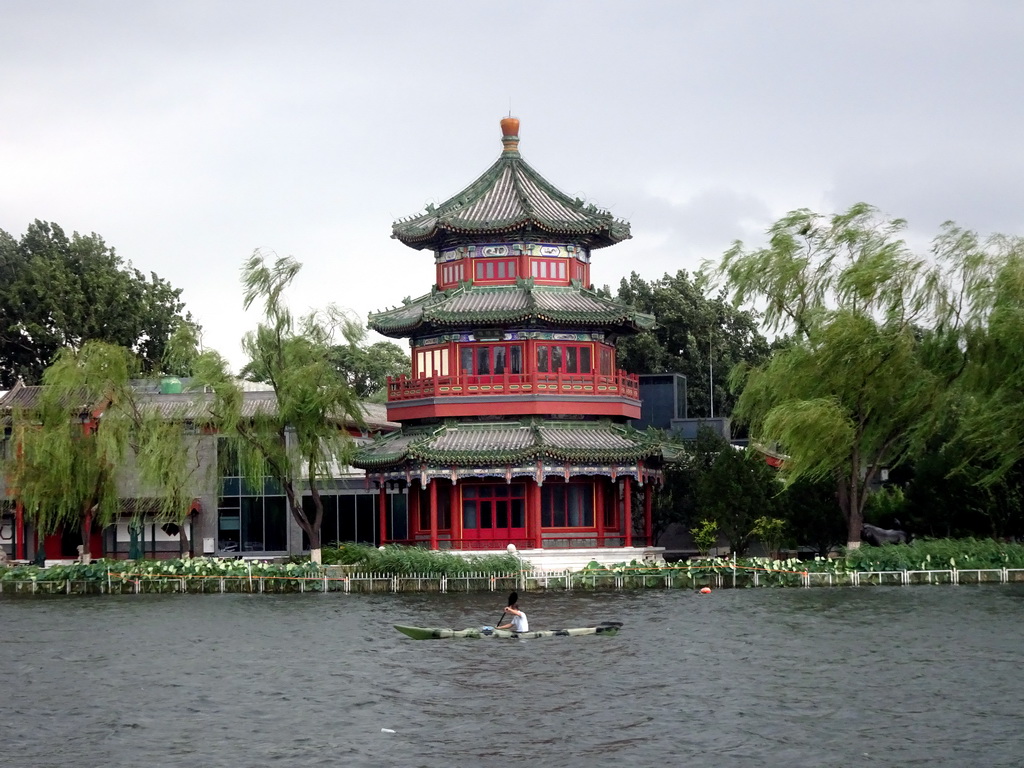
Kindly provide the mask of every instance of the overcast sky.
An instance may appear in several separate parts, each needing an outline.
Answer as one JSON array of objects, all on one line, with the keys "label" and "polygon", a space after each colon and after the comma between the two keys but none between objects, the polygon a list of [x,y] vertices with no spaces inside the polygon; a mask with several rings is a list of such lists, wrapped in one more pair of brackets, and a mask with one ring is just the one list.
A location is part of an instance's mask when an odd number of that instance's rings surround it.
[{"label": "overcast sky", "polygon": [[593,282],[615,287],[631,270],[650,280],[718,256],[737,238],[756,245],[772,220],[795,207],[833,212],[863,200],[910,221],[912,239],[928,240],[946,219],[980,231],[1024,234],[1024,3],[946,0],[862,2],[723,0],[362,2],[0,0],[0,227],[18,238],[34,218],[55,222],[66,230],[100,234],[125,259],[183,289],[185,304],[204,329],[204,342],[241,367],[240,337],[259,317],[241,312],[240,265],[256,248],[293,257],[305,264],[288,301],[298,313],[333,302],[362,316],[427,292],[433,273],[431,256],[390,239],[391,223],[451,196],[477,177],[501,153],[499,119],[510,111],[521,119],[521,153],[554,185],[631,221],[633,240],[594,253]]}]

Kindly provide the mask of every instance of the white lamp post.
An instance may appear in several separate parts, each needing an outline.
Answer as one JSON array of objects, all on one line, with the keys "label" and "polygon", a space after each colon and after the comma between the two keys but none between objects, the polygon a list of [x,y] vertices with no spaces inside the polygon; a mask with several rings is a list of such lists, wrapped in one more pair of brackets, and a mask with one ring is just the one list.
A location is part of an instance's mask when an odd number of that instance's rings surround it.
[{"label": "white lamp post", "polygon": [[511,555],[515,556],[519,562],[519,575],[517,575],[517,587],[518,589],[520,576],[524,582],[522,587],[525,591],[525,576],[522,576],[523,572],[522,559],[518,553],[515,543],[509,543],[506,548],[507,552]]}]

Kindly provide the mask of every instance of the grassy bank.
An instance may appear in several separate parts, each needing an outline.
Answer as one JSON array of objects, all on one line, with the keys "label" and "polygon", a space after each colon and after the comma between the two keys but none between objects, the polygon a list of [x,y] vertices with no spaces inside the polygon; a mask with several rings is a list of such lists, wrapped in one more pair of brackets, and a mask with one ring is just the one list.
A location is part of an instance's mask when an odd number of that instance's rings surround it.
[{"label": "grassy bank", "polygon": [[963,583],[967,581],[1024,581],[1024,545],[986,540],[920,540],[908,545],[865,546],[833,558],[775,560],[766,558],[696,558],[684,563],[653,565],[634,562],[605,567],[596,563],[578,571],[553,574],[521,573],[519,561],[512,555],[466,557],[414,547],[389,546],[382,549],[352,544],[323,550],[324,564],[320,567],[306,560],[278,563],[235,559],[195,558],[168,560],[99,560],[88,565],[59,565],[46,568],[23,564],[0,570],[0,589],[7,593],[182,592],[428,591],[507,589],[591,589],[807,586],[931,583]]}]

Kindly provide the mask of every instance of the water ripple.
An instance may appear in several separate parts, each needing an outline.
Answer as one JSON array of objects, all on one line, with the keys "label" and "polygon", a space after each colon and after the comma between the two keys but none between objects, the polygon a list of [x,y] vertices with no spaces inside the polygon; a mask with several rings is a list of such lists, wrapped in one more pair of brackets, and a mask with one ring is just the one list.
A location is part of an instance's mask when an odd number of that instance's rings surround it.
[{"label": "water ripple", "polygon": [[462,627],[493,623],[503,595],[169,595],[1,600],[0,667],[6,674],[6,695],[1,704],[5,756],[14,764],[45,768],[70,765],[223,767],[256,764],[291,766],[433,766],[443,764],[592,766],[595,760],[634,766],[717,764],[743,766],[1018,766],[1019,691],[1024,683],[1019,657],[1024,587],[1010,586],[720,591],[705,596],[686,591],[529,593],[521,601],[534,627],[580,626],[607,619],[626,622],[619,636],[527,641],[413,641],[393,631],[392,623]]}]

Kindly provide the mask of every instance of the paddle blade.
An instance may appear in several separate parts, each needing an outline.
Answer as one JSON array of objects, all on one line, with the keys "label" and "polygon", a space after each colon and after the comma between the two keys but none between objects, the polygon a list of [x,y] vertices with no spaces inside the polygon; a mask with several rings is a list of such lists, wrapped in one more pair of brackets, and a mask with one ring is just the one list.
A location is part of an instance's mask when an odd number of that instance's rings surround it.
[{"label": "paddle blade", "polygon": [[509,596],[507,606],[511,606],[517,603],[518,597],[517,592],[512,592]]}]

